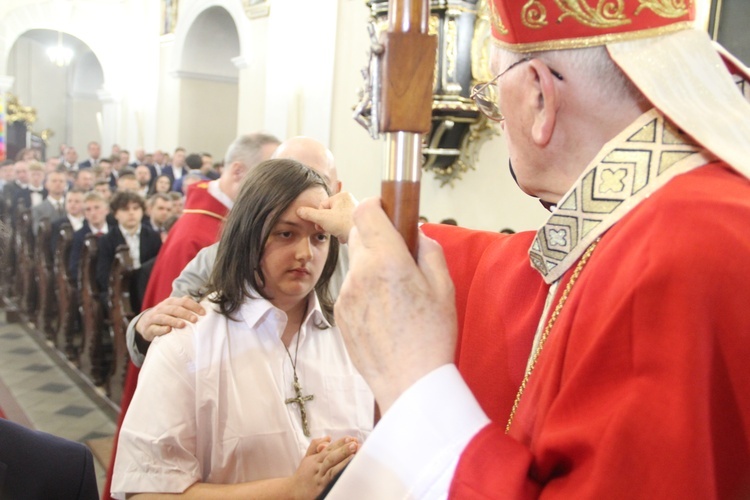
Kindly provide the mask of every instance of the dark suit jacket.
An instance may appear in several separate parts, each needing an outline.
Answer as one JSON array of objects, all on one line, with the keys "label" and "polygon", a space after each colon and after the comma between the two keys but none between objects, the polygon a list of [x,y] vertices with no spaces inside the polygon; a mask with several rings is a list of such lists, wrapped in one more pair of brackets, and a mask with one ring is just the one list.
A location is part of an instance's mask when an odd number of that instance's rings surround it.
[{"label": "dark suit jacket", "polygon": [[5,185],[3,189],[3,200],[9,200],[10,206],[11,224],[15,227],[17,213],[18,211],[18,204],[19,200],[23,200],[25,204],[23,205],[28,208],[30,207],[30,196],[27,201],[28,188],[24,188],[15,182],[10,182]]},{"label": "dark suit jacket", "polygon": [[82,444],[41,432],[30,430],[22,426],[0,418],[0,499],[28,500],[73,500],[98,500],[98,492],[92,452]]},{"label": "dark suit jacket", "polygon": [[[32,202],[31,193],[32,193],[31,189],[27,188],[20,191],[19,194],[18,200],[23,200],[24,206],[31,209]],[[40,192],[42,196],[42,200],[46,199],[47,195],[47,191],[44,187]]]},{"label": "dark suit jacket", "polygon": [[151,172],[151,178],[154,182],[156,178],[163,173],[164,168],[166,168],[166,166],[159,166],[158,170],[157,168],[158,167],[154,164],[148,164],[147,166]]},{"label": "dark suit jacket", "polygon": [[[173,185],[172,190],[175,191],[175,183],[174,168],[171,164],[162,169],[162,175],[169,176],[172,181]],[[186,166],[182,166],[182,175],[183,177],[188,174],[190,170]]]},{"label": "dark suit jacket", "polygon": [[90,168],[92,167],[92,163],[90,159],[88,159],[78,164],[78,168],[79,170],[83,169]]},{"label": "dark suit jacket", "polygon": [[[69,219],[66,217],[54,221],[51,225],[51,236],[50,238],[51,250],[53,257],[56,251],[57,244],[59,240],[59,233],[62,226],[67,223],[70,223]],[[88,223],[84,218],[83,228],[87,227]]]},{"label": "dark suit jacket", "polygon": [[[98,242],[97,268],[96,275],[97,284],[101,294],[102,303],[106,308],[110,273],[114,260],[117,247],[126,243],[124,237],[120,231],[119,226],[115,226],[108,234],[101,237]],[[140,260],[142,264],[156,257],[161,246],[161,236],[148,226],[142,224],[140,238]],[[133,306],[134,312],[139,312],[140,306],[134,302]],[[136,294],[131,293],[131,298],[135,298]],[[137,279],[131,283],[134,287]]]},{"label": "dark suit jacket", "polygon": [[[70,275],[77,284],[77,286],[81,286],[78,282],[78,273],[84,241],[87,234],[91,233],[91,229],[87,221],[86,221],[81,229],[73,233],[73,237],[71,247],[69,266]],[[114,230],[116,223],[108,223],[108,233]]]}]

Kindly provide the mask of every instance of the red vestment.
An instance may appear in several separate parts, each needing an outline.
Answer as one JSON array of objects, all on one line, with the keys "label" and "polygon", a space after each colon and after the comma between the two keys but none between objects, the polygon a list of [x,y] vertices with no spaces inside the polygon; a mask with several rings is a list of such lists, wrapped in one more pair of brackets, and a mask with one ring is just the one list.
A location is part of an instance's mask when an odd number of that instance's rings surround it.
[{"label": "red vestment", "polygon": [[[750,306],[750,231],[750,182],[721,163],[715,163],[678,176],[644,200],[605,233],[568,297],[525,389],[509,435],[504,430],[522,377],[549,285],[530,267],[527,253],[533,234],[504,235],[474,232],[445,226],[425,226],[426,233],[442,243],[455,285],[461,335],[457,355],[457,366],[492,423],[477,434],[462,453],[451,487],[450,498],[600,498],[750,498]],[[573,266],[565,272],[553,302],[553,309],[573,272]]]},{"label": "red vestment", "polygon": [[[189,186],[183,213],[170,231],[156,259],[145,293],[142,309],[151,308],[170,296],[173,281],[177,278],[183,269],[196,255],[201,249],[218,241],[222,224],[228,212],[228,208],[208,192],[208,182],[201,182]],[[121,401],[117,432],[113,443],[112,456],[107,473],[107,482],[102,496],[105,500],[111,498],[109,493],[116,452],[119,429],[135,390],[140,369],[130,362]]]}]

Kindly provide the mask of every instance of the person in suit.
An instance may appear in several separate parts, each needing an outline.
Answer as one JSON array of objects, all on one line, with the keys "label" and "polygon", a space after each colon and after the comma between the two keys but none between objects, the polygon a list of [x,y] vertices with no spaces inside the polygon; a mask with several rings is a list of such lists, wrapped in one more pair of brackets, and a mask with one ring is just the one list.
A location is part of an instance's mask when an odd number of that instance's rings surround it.
[{"label": "person in suit", "polygon": [[134,168],[134,173],[140,187],[139,191],[141,195],[145,198],[147,198],[151,188],[152,182],[154,180],[151,176],[151,171],[147,166],[143,165],[139,165]]},{"label": "person in suit", "polygon": [[[152,229],[161,235],[163,240],[166,235],[165,225],[167,220],[172,214],[172,202],[170,197],[164,193],[157,193],[152,195],[146,200],[147,216],[146,218]],[[144,219],[144,224],[147,222]]]},{"label": "person in suit", "polygon": [[24,161],[14,161],[12,168],[12,179],[5,184],[3,188],[3,199],[7,200],[10,204],[11,221],[15,228],[15,221],[18,204],[19,199],[24,196],[24,192],[28,190],[29,175],[28,170],[28,163]]},{"label": "person in suit", "polygon": [[29,182],[26,190],[22,192],[24,198],[24,205],[27,207],[32,208],[40,204],[47,197],[47,192],[44,186],[45,174],[43,165],[37,161],[29,162],[28,170],[29,172]]},{"label": "person in suit", "polygon": [[202,180],[208,180],[201,173],[202,161],[200,155],[195,154],[191,154],[186,157],[185,162],[187,169],[187,174],[174,181],[172,188],[173,190],[185,194],[187,190],[187,186],[189,182],[188,178]]},{"label": "person in suit", "polygon": [[82,228],[74,232],[71,246],[71,250],[69,260],[69,268],[71,276],[78,282],[78,272],[84,241],[87,234],[93,233],[100,237],[109,233],[117,222],[108,223],[108,215],[110,214],[108,201],[98,192],[93,191],[85,195],[83,202],[85,222]]},{"label": "person in suit", "polygon": [[185,162],[186,158],[185,148],[179,147],[174,152],[172,162],[171,164],[167,166],[162,170],[162,174],[169,176],[173,183],[173,189],[174,191],[176,186],[175,182],[180,179],[189,172],[189,170]]},{"label": "person in suit", "polygon": [[116,191],[131,191],[139,194],[143,198],[144,198],[141,193],[142,191],[139,183],[134,173],[130,171],[122,171],[118,177],[116,187]]},{"label": "person in suit", "polygon": [[58,219],[51,224],[51,234],[50,241],[52,253],[55,253],[60,233],[61,227],[65,224],[70,224],[73,231],[78,231],[86,225],[83,210],[83,204],[86,192],[78,188],[74,188],[65,195],[65,216]]},{"label": "person in suit", "polygon": [[4,191],[5,185],[10,184],[14,180],[13,173],[13,166],[14,162],[11,160],[5,160],[0,163],[0,192]]},{"label": "person in suit", "polygon": [[78,164],[78,169],[85,169],[90,168],[97,165],[100,158],[101,148],[98,142],[92,141],[88,143],[87,149],[89,157],[88,159]]},{"label": "person in suit", "polygon": [[73,171],[79,168],[77,163],[78,157],[78,153],[74,147],[67,147],[61,162],[61,165],[63,165],[67,171]]},{"label": "person in suit", "polygon": [[[148,226],[142,224],[145,206],[143,198],[137,193],[129,191],[116,192],[112,198],[110,208],[117,222],[117,226],[99,239],[96,274],[96,278],[102,298],[102,304],[106,307],[110,273],[115,257],[117,246],[127,244],[134,269],[139,269],[142,264],[156,257],[162,244],[160,235]],[[132,304],[134,311],[139,310],[141,305]]]},{"label": "person in suit", "polygon": [[0,499],[63,499],[96,500],[99,496],[92,453],[85,445],[46,433],[29,429],[11,421],[0,418]]},{"label": "person in suit", "polygon": [[121,168],[131,167],[130,166],[130,153],[129,151],[125,149],[121,149],[119,153],[120,162]]},{"label": "person in suit", "polygon": [[48,173],[45,183],[45,187],[48,193],[46,199],[41,203],[32,209],[32,215],[33,231],[35,235],[38,233],[39,223],[43,218],[47,218],[52,223],[66,215],[64,200],[65,189],[67,181],[65,172],[57,172]]},{"label": "person in suit", "polygon": [[[151,160],[146,162],[150,169],[151,170],[152,178],[156,178],[163,175],[163,170],[167,167],[166,163],[165,156],[162,150],[157,149],[151,156]],[[173,180],[170,176],[170,181]]]},{"label": "person in suit", "polygon": [[109,185],[112,189],[116,188],[117,184],[117,180],[119,176],[119,173],[113,166],[112,160],[108,158],[104,158],[99,161],[99,166],[101,169],[98,179],[103,179],[108,181]]},{"label": "person in suit", "polygon": [[134,160],[128,164],[133,168],[137,167],[139,165],[148,165],[146,161],[146,154],[143,148],[139,148],[134,150]]},{"label": "person in suit", "polygon": [[95,180],[94,171],[93,173],[91,168],[87,169],[80,170],[74,173],[74,177],[73,186],[81,189],[87,192],[93,189]]}]

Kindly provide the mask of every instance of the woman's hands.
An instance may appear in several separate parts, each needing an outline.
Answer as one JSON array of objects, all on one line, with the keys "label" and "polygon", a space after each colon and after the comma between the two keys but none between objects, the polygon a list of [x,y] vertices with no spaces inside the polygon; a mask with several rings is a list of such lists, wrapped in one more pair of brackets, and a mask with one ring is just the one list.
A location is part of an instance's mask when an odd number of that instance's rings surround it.
[{"label": "woman's hands", "polygon": [[332,442],[330,437],[313,439],[295,474],[291,478],[291,498],[310,499],[317,497],[337,474],[347,465],[359,448],[359,444],[356,438],[348,436]]}]

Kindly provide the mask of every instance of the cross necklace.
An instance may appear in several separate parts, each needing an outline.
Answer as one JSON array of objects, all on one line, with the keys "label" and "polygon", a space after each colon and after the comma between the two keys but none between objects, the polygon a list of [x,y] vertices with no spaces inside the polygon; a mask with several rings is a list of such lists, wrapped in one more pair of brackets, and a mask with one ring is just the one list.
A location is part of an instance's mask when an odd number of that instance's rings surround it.
[{"label": "cross necklace", "polygon": [[299,345],[301,334],[302,323],[297,335],[294,360],[289,350],[285,344],[283,344],[288,355],[293,368],[293,386],[295,393],[295,397],[286,399],[284,404],[297,404],[299,407],[304,436],[310,437],[310,432],[308,427],[308,423],[305,403],[314,399],[314,395],[309,395],[303,396],[301,386],[298,379],[296,368]]}]

